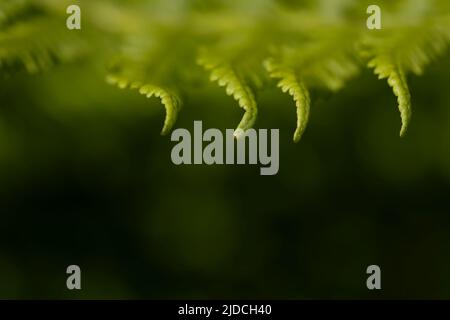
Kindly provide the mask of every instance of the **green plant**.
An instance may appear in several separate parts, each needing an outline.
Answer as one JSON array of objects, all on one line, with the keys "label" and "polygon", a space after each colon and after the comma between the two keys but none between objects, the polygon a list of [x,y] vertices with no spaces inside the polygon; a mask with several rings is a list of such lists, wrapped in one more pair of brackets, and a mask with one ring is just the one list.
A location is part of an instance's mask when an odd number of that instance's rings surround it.
[{"label": "green plant", "polygon": [[376,1],[382,8],[383,30],[367,30],[366,25],[368,2],[352,0],[292,1],[260,0],[197,0],[187,1],[177,0],[91,1],[76,1],[82,9],[83,29],[79,31],[67,31],[64,23],[66,7],[74,1],[46,0],[1,0],[0,5],[0,66],[5,74],[22,69],[32,73],[46,69],[57,63],[64,63],[89,55],[103,63],[108,59],[107,81],[121,88],[135,89],[147,97],[158,96],[167,110],[162,134],[168,134],[174,125],[182,104],[182,96],[190,94],[191,88],[200,84],[207,74],[233,97],[245,112],[238,129],[246,130],[254,125],[258,114],[256,93],[276,80],[282,90],[292,96],[297,109],[297,128],[294,134],[294,141],[299,141],[308,123],[311,106],[310,90],[315,88],[337,91],[344,87],[347,80],[356,76],[365,65],[373,69],[380,79],[386,79],[397,97],[402,120],[401,137],[406,133],[411,116],[411,99],[407,81],[408,73],[421,74],[428,63],[443,53],[450,38],[450,3],[446,0],[430,0]]}]

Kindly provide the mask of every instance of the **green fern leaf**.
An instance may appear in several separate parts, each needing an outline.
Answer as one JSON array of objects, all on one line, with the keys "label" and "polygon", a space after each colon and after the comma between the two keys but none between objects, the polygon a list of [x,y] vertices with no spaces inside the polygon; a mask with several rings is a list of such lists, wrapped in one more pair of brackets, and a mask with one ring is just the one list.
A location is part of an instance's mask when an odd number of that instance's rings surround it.
[{"label": "green fern leaf", "polygon": [[355,44],[359,39],[359,34],[348,28],[343,27],[337,28],[329,33],[317,32],[317,35],[302,38],[296,43],[288,45],[283,45],[274,49],[271,55],[278,62],[284,66],[290,68],[297,74],[301,74],[304,82],[310,87],[318,87],[327,89],[336,92],[343,88],[348,80],[356,76],[360,70],[360,64],[356,56]]},{"label": "green fern leaf", "polygon": [[121,89],[136,89],[140,94],[144,95],[148,98],[151,98],[153,96],[160,98],[162,103],[166,110],[166,115],[163,128],[161,132],[162,135],[166,135],[170,133],[176,121],[179,111],[181,108],[181,101],[179,98],[172,90],[158,86],[150,84],[143,84],[139,82],[131,81],[127,79],[112,75],[107,76],[107,82],[120,88]]},{"label": "green fern leaf", "polygon": [[248,129],[252,128],[256,120],[258,112],[257,105],[254,95],[251,89],[243,78],[229,63],[223,63],[209,56],[204,52],[197,60],[198,64],[205,68],[206,70],[211,71],[210,80],[219,84],[219,86],[226,88],[226,93],[234,98],[238,102],[240,107],[244,109],[245,113],[235,132],[235,136],[238,137]]},{"label": "green fern leaf", "polygon": [[48,69],[55,64],[59,62],[65,63],[73,60],[82,54],[85,50],[84,43],[74,35],[67,34],[66,30],[62,29],[57,21],[42,17],[16,23],[3,30],[0,31],[0,68],[6,71],[19,69],[23,68],[30,73],[36,73],[42,70]]},{"label": "green fern leaf", "polygon": [[402,127],[400,133],[401,138],[406,134],[411,118],[412,113],[411,106],[411,97],[406,78],[407,74],[411,72],[417,75],[421,75],[423,73],[425,66],[435,59],[444,52],[447,46],[448,38],[445,32],[439,26],[427,23],[423,26],[417,27],[404,27],[400,28],[394,32],[387,30],[376,36],[370,37],[363,39],[363,45],[368,47],[362,54],[369,59],[368,66],[374,69],[375,74],[381,79],[388,79],[388,84],[392,89],[397,98],[402,121]]},{"label": "green fern leaf", "polygon": [[297,110],[297,127],[293,137],[294,142],[299,142],[308,124],[310,112],[310,99],[309,92],[303,81],[299,80],[294,71],[289,68],[284,68],[278,65],[271,59],[269,59],[264,64],[271,77],[281,79],[278,83],[278,87],[280,87],[284,93],[288,92],[293,98],[295,102]]},{"label": "green fern leaf", "polygon": [[369,67],[374,68],[374,72],[378,75],[379,79],[388,79],[388,83],[392,88],[394,93],[397,97],[399,110],[401,115],[402,123],[402,127],[400,133],[401,138],[406,134],[410,121],[412,113],[411,108],[411,98],[404,70],[398,63],[388,56],[378,56],[370,61],[368,65]]},{"label": "green fern leaf", "polygon": [[443,30],[438,26],[433,26],[429,28],[415,29],[415,35],[412,41],[408,35],[409,40],[400,52],[399,59],[401,59],[403,65],[406,70],[410,70],[417,75],[422,75],[426,66],[431,62],[444,53],[450,38],[447,34],[449,30]]}]

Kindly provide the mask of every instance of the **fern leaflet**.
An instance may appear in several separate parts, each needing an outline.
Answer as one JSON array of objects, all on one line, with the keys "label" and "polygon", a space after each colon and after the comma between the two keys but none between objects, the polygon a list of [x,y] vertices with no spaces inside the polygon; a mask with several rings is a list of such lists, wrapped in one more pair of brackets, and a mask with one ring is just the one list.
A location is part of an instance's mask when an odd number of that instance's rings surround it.
[{"label": "fern leaflet", "polygon": [[210,80],[219,84],[219,86],[226,88],[226,93],[234,98],[238,102],[240,107],[244,109],[245,113],[235,132],[235,135],[238,139],[242,134],[242,133],[254,126],[256,120],[258,111],[256,101],[252,91],[245,81],[233,68],[229,63],[222,63],[210,57],[206,54],[202,54],[198,59],[197,63],[207,70],[211,72]]},{"label": "fern leaflet", "polygon": [[135,82],[127,80],[127,79],[112,75],[107,76],[107,82],[110,84],[115,85],[121,89],[125,89],[129,88],[138,90],[139,93],[146,96],[147,98],[151,98],[153,96],[160,98],[162,103],[166,110],[166,115],[163,128],[161,132],[162,135],[167,135],[172,129],[176,121],[179,111],[181,108],[181,101],[179,98],[172,90],[158,86],[150,84],[143,84],[139,82]]},{"label": "fern leaflet", "polygon": [[297,127],[293,137],[294,142],[299,142],[308,124],[310,112],[310,99],[309,92],[302,80],[299,80],[294,71],[289,68],[284,68],[274,63],[275,62],[269,58],[264,64],[271,77],[281,79],[278,83],[278,87],[280,87],[284,93],[288,92],[293,98],[295,102],[297,110]]},{"label": "fern leaflet", "polygon": [[401,138],[406,134],[412,113],[411,108],[411,98],[404,70],[399,64],[395,62],[388,56],[378,56],[370,61],[368,65],[369,67],[374,68],[374,72],[378,75],[379,79],[388,79],[388,83],[392,88],[395,95],[397,96],[398,106],[401,115],[402,123],[402,127],[400,133]]}]

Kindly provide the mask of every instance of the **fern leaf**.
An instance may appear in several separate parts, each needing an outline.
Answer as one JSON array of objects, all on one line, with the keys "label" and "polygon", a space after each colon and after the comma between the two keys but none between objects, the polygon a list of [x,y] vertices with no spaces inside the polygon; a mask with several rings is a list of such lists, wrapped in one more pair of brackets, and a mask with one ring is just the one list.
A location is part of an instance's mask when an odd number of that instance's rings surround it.
[{"label": "fern leaf", "polygon": [[281,46],[272,51],[271,56],[278,62],[291,69],[298,74],[301,74],[303,81],[311,87],[315,87],[324,88],[336,92],[343,88],[348,80],[358,75],[360,68],[359,62],[356,58],[355,42],[359,40],[359,34],[347,28],[337,28],[333,33],[327,34],[318,33],[317,36],[301,40],[297,43]]},{"label": "fern leaf", "polygon": [[30,73],[36,73],[42,70],[48,69],[56,63],[72,61],[77,57],[85,50],[84,43],[76,36],[65,33],[58,22],[53,20],[42,17],[19,22],[12,25],[5,29],[0,31],[0,68],[4,70],[23,68]]},{"label": "fern leaf", "polygon": [[412,113],[411,106],[411,97],[406,78],[406,75],[411,72],[417,75],[421,75],[428,64],[445,51],[449,39],[439,26],[431,24],[425,27],[405,28],[400,29],[395,32],[386,32],[372,38],[371,37],[364,39],[363,44],[369,47],[361,54],[369,58],[368,66],[374,69],[375,74],[381,79],[387,79],[389,84],[397,98],[402,121],[402,127],[400,133],[401,138],[406,134],[410,121]]},{"label": "fern leaf", "polygon": [[411,98],[410,93],[403,68],[391,58],[385,55],[381,55],[371,60],[368,65],[369,67],[374,68],[374,72],[378,75],[379,79],[388,79],[388,83],[392,88],[395,95],[397,96],[398,106],[401,115],[402,123],[402,127],[400,133],[401,138],[406,134],[410,121],[412,113],[411,108]]},{"label": "fern leaf", "polygon": [[161,132],[162,135],[166,135],[170,133],[177,119],[179,111],[181,108],[181,101],[177,95],[171,90],[163,87],[150,84],[143,84],[139,82],[134,82],[118,76],[110,75],[107,78],[107,82],[120,88],[121,89],[136,89],[140,94],[144,95],[148,98],[151,98],[153,96],[160,98],[162,103],[166,110],[166,115],[163,128]]},{"label": "fern leaf", "polygon": [[269,58],[264,64],[271,77],[281,79],[278,83],[278,87],[280,87],[284,93],[288,92],[293,98],[295,102],[297,110],[297,127],[294,134],[293,142],[299,142],[308,124],[310,113],[310,96],[305,84],[300,80],[298,78],[293,70],[289,68],[284,68],[274,63],[275,62]]},{"label": "fern leaf", "polygon": [[210,80],[219,84],[219,86],[226,88],[226,93],[234,98],[238,102],[240,107],[244,109],[245,113],[235,132],[235,136],[238,138],[247,130],[253,127],[256,120],[258,111],[256,101],[252,91],[245,81],[233,68],[229,63],[222,63],[204,54],[199,57],[197,61],[202,67],[211,72]]},{"label": "fern leaf", "polygon": [[417,75],[422,75],[426,66],[431,62],[444,53],[450,38],[445,34],[449,31],[443,30],[437,26],[431,26],[433,27],[416,30],[414,40],[408,42],[405,46],[406,52],[401,55],[402,63],[406,70],[410,70]]}]

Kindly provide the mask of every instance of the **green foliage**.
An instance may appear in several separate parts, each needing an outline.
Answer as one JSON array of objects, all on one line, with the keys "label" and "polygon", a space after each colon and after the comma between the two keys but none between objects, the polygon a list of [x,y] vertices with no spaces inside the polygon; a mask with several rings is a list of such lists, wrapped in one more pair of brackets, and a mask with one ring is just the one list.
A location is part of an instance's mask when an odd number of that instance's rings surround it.
[{"label": "green foliage", "polygon": [[377,1],[382,9],[382,30],[367,30],[366,25],[368,2],[355,0],[283,1],[269,0],[225,1],[137,0],[124,2],[112,1],[79,1],[83,16],[83,31],[69,31],[64,28],[65,10],[72,1],[42,0],[1,0],[0,5],[0,63],[3,70],[9,72],[24,68],[30,72],[45,70],[57,62],[69,62],[85,53],[84,40],[91,48],[91,58],[105,64],[105,59],[111,59],[107,80],[121,88],[138,89],[142,95],[160,97],[167,114],[162,133],[167,134],[173,127],[180,109],[182,96],[191,94],[191,88],[200,84],[205,85],[206,74],[236,100],[245,113],[237,128],[245,130],[254,126],[258,114],[257,93],[276,79],[280,88],[291,95],[297,108],[297,127],[294,134],[294,141],[299,141],[305,130],[310,116],[311,99],[308,89],[326,89],[334,92],[343,88],[348,80],[356,76],[366,66],[373,69],[380,79],[386,79],[397,98],[402,121],[401,136],[406,133],[411,117],[412,103],[406,77],[411,73],[421,75],[426,65],[443,53],[450,38],[450,6],[447,0],[419,1],[414,0],[392,1]]},{"label": "green foliage", "polygon": [[64,27],[61,27],[61,19],[47,12],[42,8],[29,1],[23,0],[18,0],[6,1],[0,1],[0,66],[3,72],[11,73],[23,68],[30,73],[35,73],[42,70],[46,70],[56,63],[64,63],[72,61],[83,52],[86,50],[82,40],[69,33]]}]

